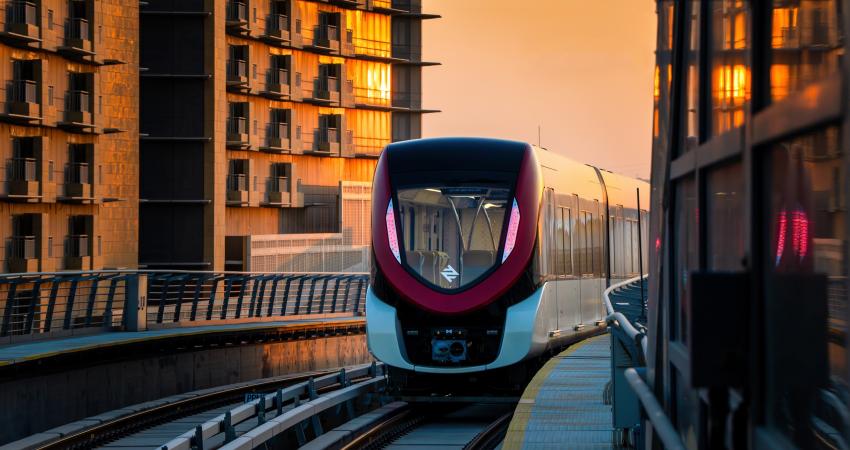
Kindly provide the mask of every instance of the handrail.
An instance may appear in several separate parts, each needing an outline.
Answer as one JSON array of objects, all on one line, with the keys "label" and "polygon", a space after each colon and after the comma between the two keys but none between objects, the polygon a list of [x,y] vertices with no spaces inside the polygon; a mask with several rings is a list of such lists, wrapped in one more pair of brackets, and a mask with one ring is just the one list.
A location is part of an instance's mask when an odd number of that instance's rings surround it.
[{"label": "handrail", "polygon": [[[223,448],[243,448],[247,443],[251,447],[253,435],[261,435],[263,442],[287,430],[293,426],[321,413],[369,390],[376,384],[386,381],[382,378],[384,365],[373,363],[369,365],[362,365],[348,371],[343,369],[338,372],[280,389],[263,397],[236,407],[201,424],[160,446],[160,450],[188,450],[194,447],[205,448],[204,442],[222,433],[228,434],[228,430],[239,424],[256,417],[259,421],[256,426],[238,438],[234,436],[226,437]],[[318,396],[316,390],[339,384],[343,388],[323,396]],[[276,408],[278,416],[265,422],[265,412]],[[349,385],[352,379],[370,377],[371,380]],[[300,405],[301,395],[308,395],[310,400]],[[284,403],[288,402],[290,408],[284,412]]]},{"label": "handrail", "polygon": [[370,272],[322,272],[318,271],[304,272],[290,272],[226,271],[175,270],[158,269],[102,269],[104,270],[74,271],[40,272],[6,273],[0,274],[0,281],[6,278],[26,278],[40,276],[60,276],[65,277],[87,275],[110,274],[193,274],[226,275],[245,275],[249,276],[276,275],[337,275],[354,276],[359,275],[368,276]]},{"label": "handrail", "polygon": [[[676,429],[655,397],[652,392],[639,373],[633,366],[624,370],[624,376],[640,402],[651,425],[661,440],[665,449],[682,450],[686,449]],[[614,310],[610,297],[611,293],[630,284],[643,281],[648,275],[643,275],[626,280],[608,287],[603,294],[603,299],[608,315],[605,319],[607,323],[620,329],[633,341],[640,354],[631,356],[637,361],[645,361],[647,353],[647,341],[645,333],[634,327],[625,315]]]},{"label": "handrail", "polygon": [[627,368],[624,373],[626,379],[637,395],[646,412],[647,417],[652,424],[665,449],[672,450],[685,450],[686,448],[672,423],[666,415],[662,407],[658,402],[649,388],[635,368]]},{"label": "handrail", "polygon": [[648,277],[648,275],[643,275],[626,280],[608,287],[603,294],[603,298],[607,313],[606,321],[608,324],[617,326],[622,329],[642,352],[641,357],[645,358],[647,354],[647,344],[645,334],[634,327],[628,319],[621,313],[615,311],[609,297],[612,292],[625,286]]}]

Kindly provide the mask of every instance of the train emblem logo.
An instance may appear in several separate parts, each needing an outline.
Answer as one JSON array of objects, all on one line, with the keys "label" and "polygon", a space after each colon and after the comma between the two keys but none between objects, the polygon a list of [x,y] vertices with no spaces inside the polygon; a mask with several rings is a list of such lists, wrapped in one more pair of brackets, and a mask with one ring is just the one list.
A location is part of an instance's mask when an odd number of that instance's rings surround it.
[{"label": "train emblem logo", "polygon": [[448,266],[441,271],[441,275],[449,282],[453,282],[455,278],[459,275],[457,271],[450,265],[446,265]]}]

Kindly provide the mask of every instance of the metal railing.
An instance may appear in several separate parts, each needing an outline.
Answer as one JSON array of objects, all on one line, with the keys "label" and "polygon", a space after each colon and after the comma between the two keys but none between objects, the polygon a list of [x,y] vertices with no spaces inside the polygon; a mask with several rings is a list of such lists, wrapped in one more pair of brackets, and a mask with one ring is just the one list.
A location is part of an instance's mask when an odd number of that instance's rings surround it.
[{"label": "metal railing", "polygon": [[[642,317],[646,301],[644,284],[647,277],[643,275],[612,285],[604,291],[603,298],[608,315],[605,321],[611,326],[612,346],[612,354],[611,361],[613,397],[612,403],[614,427],[630,426],[640,430],[641,418],[635,416],[634,406],[638,404],[643,411],[643,419],[646,419],[666,449],[682,450],[686,448],[671,421],[645,381],[641,374],[646,363],[647,341],[644,330],[640,330],[631,323],[626,314],[636,317]],[[618,306],[625,306],[625,311],[618,311],[611,299],[611,295],[622,295],[634,301],[637,294],[640,305],[635,306],[633,302],[617,302]],[[618,383],[622,378],[629,386]]]},{"label": "metal railing", "polygon": [[273,85],[286,85],[290,84],[289,77],[289,70],[280,68],[277,69],[273,68],[269,70],[267,77],[267,83]]},{"label": "metal railing", "polygon": [[68,18],[66,25],[65,34],[67,39],[89,40],[90,36],[89,23],[87,19],[83,18]]},{"label": "metal railing", "polygon": [[268,133],[269,137],[276,138],[289,138],[290,134],[289,128],[289,124],[284,122],[273,122],[268,124]]},{"label": "metal railing", "polygon": [[241,81],[240,78],[247,78],[247,61],[243,60],[235,59],[228,59],[226,65],[227,73],[227,77],[228,81]]},{"label": "metal railing", "polygon": [[270,31],[289,31],[289,17],[285,15],[281,14],[270,14],[267,19],[268,27]]},{"label": "metal railing", "polygon": [[316,143],[319,145],[336,144],[340,143],[340,138],[338,130],[335,128],[316,128],[314,132],[316,136]]},{"label": "metal railing", "polygon": [[89,236],[82,234],[80,235],[68,235],[66,242],[65,256],[74,257],[86,257],[90,256],[89,247]]},{"label": "metal railing", "polygon": [[226,183],[228,191],[247,191],[247,174],[232,173],[227,175],[227,179]]},{"label": "metal railing", "polygon": [[8,243],[10,257],[18,259],[34,259],[37,257],[36,248],[36,236],[11,236]]},{"label": "metal railing", "polygon": [[9,3],[7,10],[7,23],[17,24],[38,25],[38,9],[36,4],[32,2],[15,0]]},{"label": "metal railing", "polygon": [[[291,317],[317,314],[358,315],[364,312],[368,273],[272,273],[104,270],[69,272],[0,274],[0,338],[39,335],[49,337],[66,335],[70,333],[107,331],[112,330],[135,331],[153,328],[239,322],[260,322]],[[9,249],[16,258],[36,258],[36,238],[32,236],[15,236],[10,239]],[[88,236],[74,236],[69,240],[81,256],[88,254]]]},{"label": "metal railing", "polygon": [[11,88],[9,96],[10,96],[10,101],[15,102],[38,103],[38,98],[37,94],[38,88],[38,82],[31,80],[26,80],[18,79],[10,81]]},{"label": "metal railing", "polygon": [[279,192],[284,193],[289,192],[289,188],[288,177],[280,176],[274,176],[269,178],[269,190],[273,192]]},{"label": "metal railing", "polygon": [[[158,447],[163,450],[190,450],[194,448],[206,448],[223,441],[222,449],[235,450],[262,447],[270,440],[294,428],[306,425],[312,428],[312,435],[317,437],[325,433],[319,417],[328,411],[345,412],[351,421],[355,416],[353,401],[366,395],[382,393],[386,389],[385,366],[373,363],[316,378],[281,389],[231,409],[191,429]],[[234,427],[240,425],[241,430],[252,418],[256,425],[237,438]],[[307,443],[301,428],[298,434],[299,446]],[[336,390],[320,395],[319,391],[331,388],[338,385]]]},{"label": "metal railing", "polygon": [[243,117],[229,117],[227,120],[227,134],[247,134],[247,119]]},{"label": "metal railing", "polygon": [[9,181],[38,181],[38,162],[36,158],[24,158],[18,157],[16,158],[9,158],[7,165],[7,173]]},{"label": "metal railing", "polygon": [[316,79],[318,91],[335,92],[340,92],[340,86],[339,79],[335,77],[319,77]]},{"label": "metal railing", "polygon": [[320,40],[339,41],[339,30],[337,26],[333,25],[329,25],[321,26],[321,25],[316,27],[315,32],[315,37]]},{"label": "metal railing", "polygon": [[227,2],[226,13],[226,22],[236,22],[243,23],[248,21],[248,5],[244,2],[231,0]]},{"label": "metal railing", "polygon": [[66,96],[66,106],[65,104],[66,111],[81,112],[90,112],[90,94],[88,91],[78,90],[68,90]]},{"label": "metal railing", "polygon": [[70,183],[89,184],[91,181],[90,177],[89,164],[84,162],[74,162],[72,163],[68,163],[66,167],[65,180],[66,183]]}]

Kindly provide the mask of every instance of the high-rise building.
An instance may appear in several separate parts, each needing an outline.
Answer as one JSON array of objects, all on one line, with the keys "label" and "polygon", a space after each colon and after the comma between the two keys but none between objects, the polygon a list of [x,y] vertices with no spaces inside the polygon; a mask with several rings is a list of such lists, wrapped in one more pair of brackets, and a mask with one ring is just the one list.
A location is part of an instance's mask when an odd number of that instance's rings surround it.
[{"label": "high-rise building", "polygon": [[368,263],[369,209],[372,174],[381,149],[389,142],[421,137],[421,91],[421,51],[421,21],[435,16],[421,13],[421,0],[148,0],[141,9],[140,263],[141,267],[260,271],[339,271],[366,270]]},{"label": "high-rise building", "polygon": [[5,0],[0,3],[0,163],[4,168],[0,173],[0,272],[25,272],[135,267],[138,260],[138,4],[119,0]]}]

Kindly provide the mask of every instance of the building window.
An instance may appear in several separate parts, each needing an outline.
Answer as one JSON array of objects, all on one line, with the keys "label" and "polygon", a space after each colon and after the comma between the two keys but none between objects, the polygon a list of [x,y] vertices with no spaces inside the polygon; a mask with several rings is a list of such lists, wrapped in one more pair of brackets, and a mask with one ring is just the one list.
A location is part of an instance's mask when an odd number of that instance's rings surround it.
[{"label": "building window", "polygon": [[749,16],[749,2],[737,0],[719,0],[710,2],[711,9],[712,35],[711,73],[712,79],[712,134],[717,135],[743,124],[746,112],[750,99],[749,34],[748,26]]},{"label": "building window", "polygon": [[838,70],[843,47],[840,40],[841,28],[838,2],[834,0],[826,0],[815,2],[791,2],[774,0],[772,10],[770,87],[772,100],[779,100],[794,92],[798,91],[810,84],[824,78]]},{"label": "building window", "polygon": [[52,9],[48,9],[47,19],[48,23],[48,29],[53,31],[54,27],[54,12]]}]

